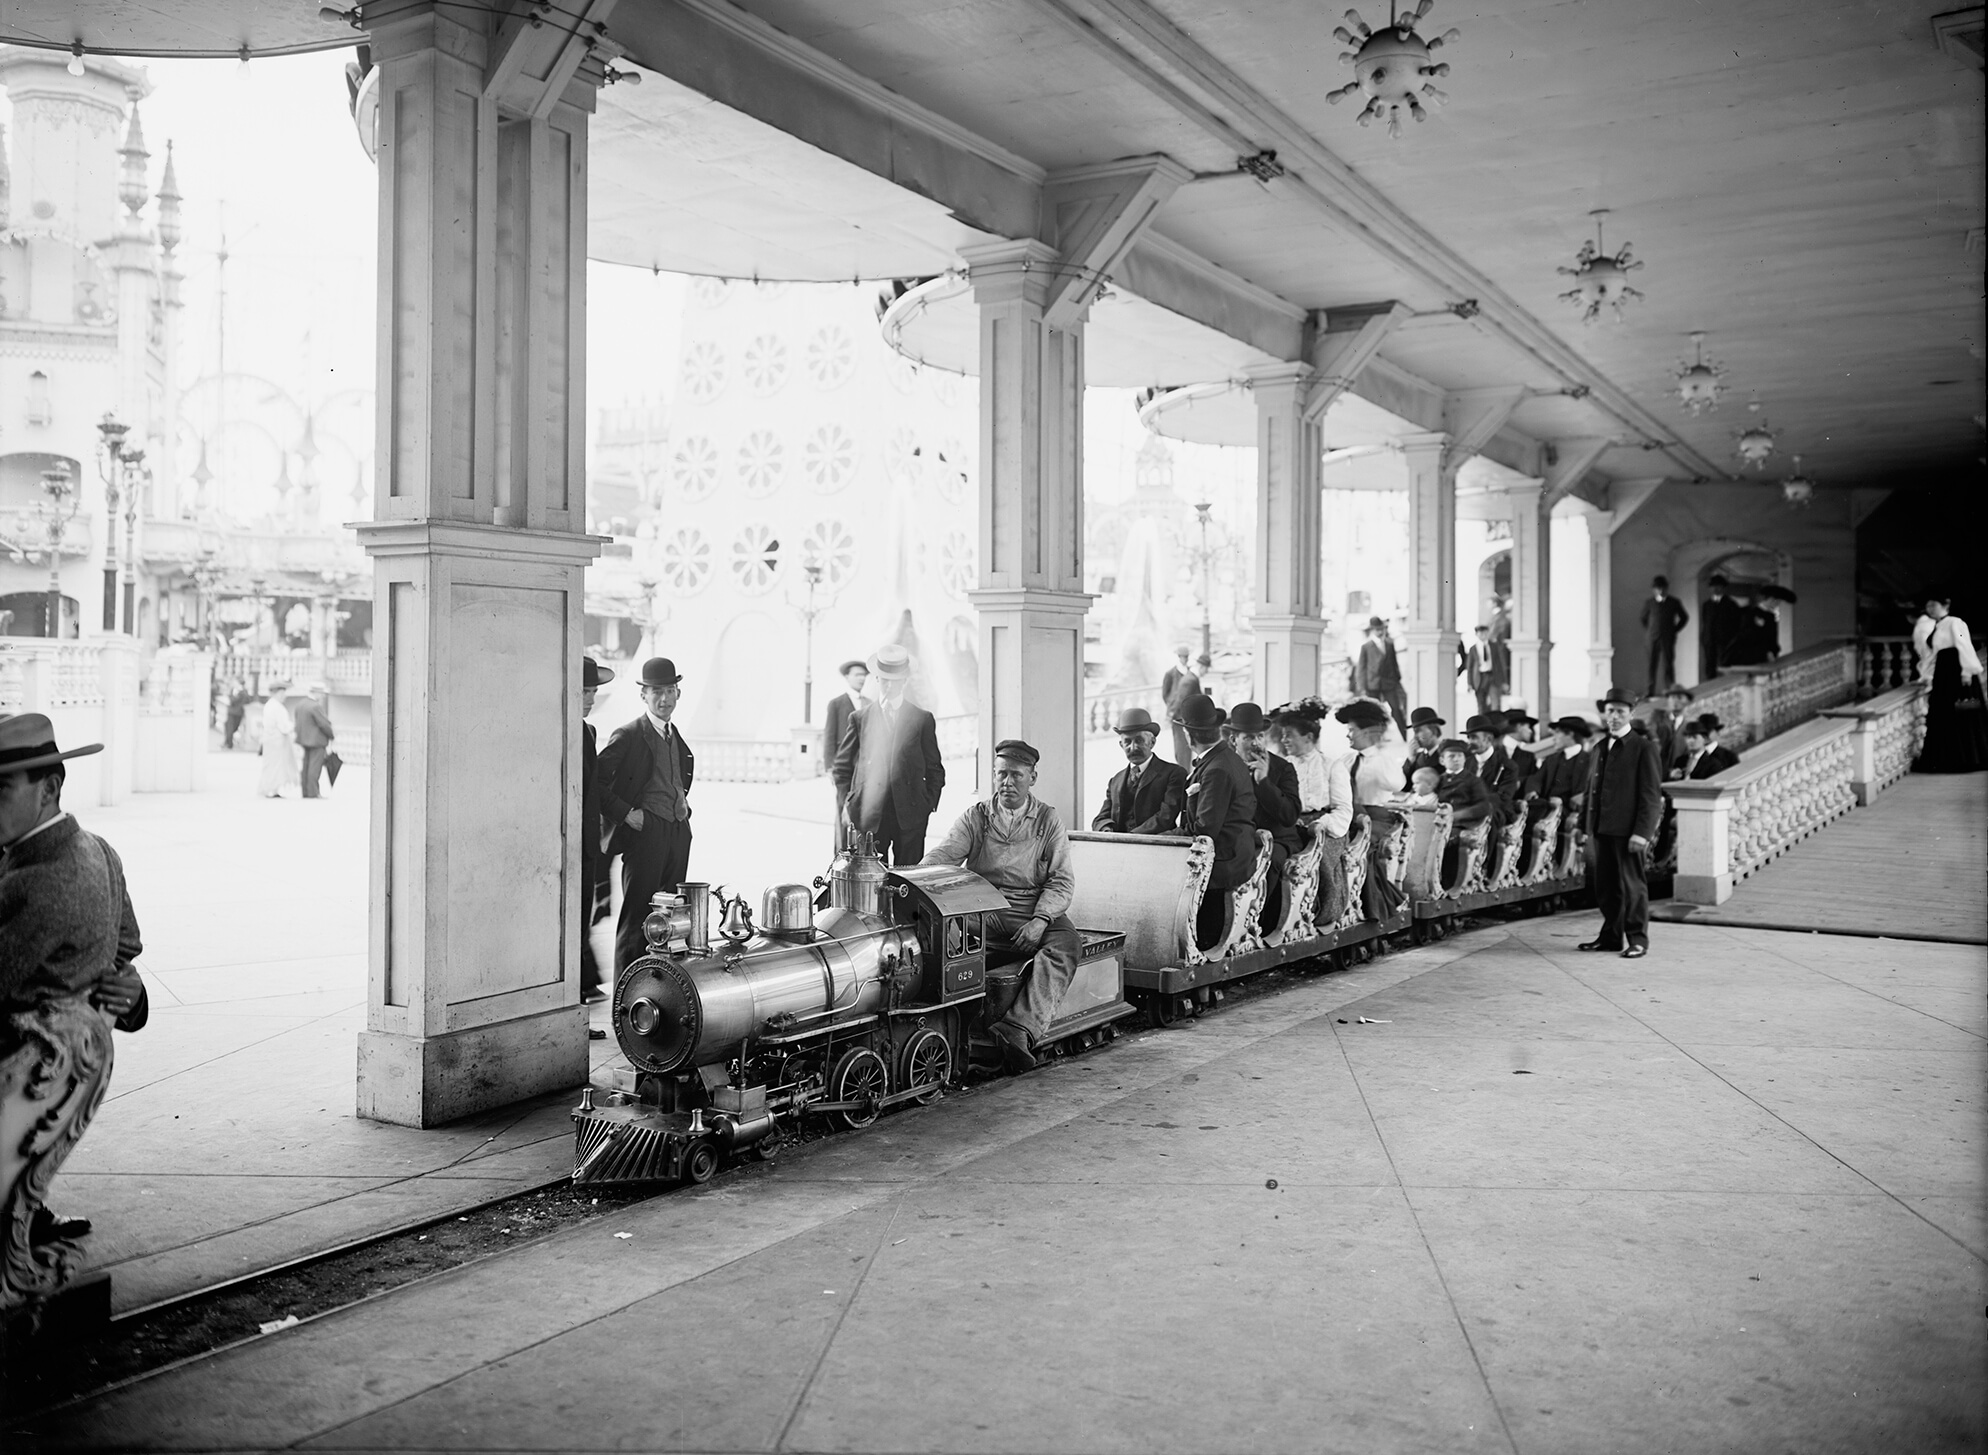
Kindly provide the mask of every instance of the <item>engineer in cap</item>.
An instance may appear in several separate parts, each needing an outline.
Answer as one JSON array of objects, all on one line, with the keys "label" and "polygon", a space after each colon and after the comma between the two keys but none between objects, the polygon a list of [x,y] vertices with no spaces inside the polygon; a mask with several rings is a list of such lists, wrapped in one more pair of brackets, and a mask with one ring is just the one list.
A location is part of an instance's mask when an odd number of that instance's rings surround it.
[{"label": "engineer in cap", "polygon": [[1127,765],[1108,782],[1103,802],[1090,827],[1096,832],[1164,835],[1175,833],[1184,803],[1188,776],[1185,769],[1155,754],[1159,725],[1143,707],[1132,707],[1121,711],[1114,728]]},{"label": "engineer in cap", "polygon": [[878,853],[891,865],[913,865],[923,859],[927,826],[945,785],[945,773],[937,741],[934,715],[910,701],[907,691],[912,673],[911,658],[904,647],[893,644],[880,649],[873,662],[880,695],[853,717],[836,757],[835,775],[849,784],[844,809],[849,826],[873,835]]},{"label": "engineer in cap", "polygon": [[1181,832],[1211,839],[1215,856],[1197,922],[1197,937],[1203,945],[1212,943],[1222,933],[1225,892],[1244,884],[1255,871],[1257,859],[1255,784],[1252,772],[1222,736],[1227,716],[1210,698],[1200,695],[1187,700],[1176,720],[1188,736],[1192,758]]},{"label": "engineer in cap", "polygon": [[1040,753],[1026,742],[1008,738],[994,747],[994,789],[987,799],[974,802],[923,859],[925,865],[965,866],[1005,896],[1010,909],[985,917],[989,947],[1014,949],[1030,957],[1023,965],[989,970],[984,1016],[1009,1070],[1020,1071],[1036,1065],[1035,1051],[1075,973],[1081,953],[1081,937],[1067,915],[1075,890],[1068,836],[1054,808],[1034,795]]},{"label": "engineer in cap", "polygon": [[599,753],[597,771],[606,853],[622,855],[623,900],[616,933],[616,973],[647,952],[642,927],[655,892],[674,889],[686,879],[692,836],[688,798],[694,775],[694,755],[671,719],[681,697],[681,678],[670,658],[653,657],[644,662],[639,683],[644,714],[615,730]]},{"label": "engineer in cap", "polygon": [[832,775],[835,803],[834,846],[838,851],[846,846],[846,803],[850,780],[841,773],[839,766],[841,750],[853,720],[866,704],[864,693],[869,674],[866,661],[851,658],[837,668],[845,689],[833,696],[826,706],[821,754]]},{"label": "engineer in cap", "polygon": [[69,1279],[90,1221],[54,1213],[41,1202],[50,1181],[94,1114],[113,1069],[112,1030],[139,1030],[147,1016],[147,996],[132,962],[143,950],[119,855],[60,806],[68,760],[102,751],[101,743],[59,751],[49,717],[36,713],[0,715],[0,1147],[0,1314],[11,1315],[46,1298]]},{"label": "engineer in cap", "polygon": [[1593,750],[1583,823],[1592,844],[1596,896],[1604,919],[1596,938],[1577,947],[1585,952],[1619,951],[1625,959],[1647,955],[1649,911],[1646,876],[1651,847],[1658,833],[1663,800],[1656,742],[1629,729],[1636,699],[1628,692],[1614,687],[1597,705],[1604,715],[1605,733]]},{"label": "engineer in cap", "polygon": [[[606,998],[602,974],[591,943],[591,928],[605,915],[611,901],[608,878],[609,858],[602,846],[602,819],[597,756],[597,730],[589,720],[601,686],[613,681],[616,674],[590,656],[583,658],[582,785],[581,837],[582,855],[582,901],[587,915],[581,934],[582,1000],[594,1001]],[[604,1039],[604,1033],[596,1030],[593,1034]]]}]

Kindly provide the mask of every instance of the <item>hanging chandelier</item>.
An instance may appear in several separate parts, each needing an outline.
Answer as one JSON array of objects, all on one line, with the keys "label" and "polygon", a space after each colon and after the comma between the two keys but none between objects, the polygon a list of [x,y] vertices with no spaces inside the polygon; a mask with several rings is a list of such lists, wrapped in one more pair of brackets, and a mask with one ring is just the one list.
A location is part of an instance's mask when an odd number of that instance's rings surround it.
[{"label": "hanging chandelier", "polygon": [[1602,220],[1610,210],[1594,209],[1589,215],[1596,219],[1596,238],[1583,244],[1576,258],[1576,267],[1558,267],[1557,272],[1575,279],[1574,287],[1558,297],[1581,307],[1583,322],[1594,322],[1603,307],[1611,308],[1619,321],[1627,301],[1644,297],[1626,281],[1628,273],[1645,266],[1632,258],[1631,245],[1625,243],[1614,255],[1603,251]]},{"label": "hanging chandelier", "polygon": [[1348,46],[1358,42],[1358,51],[1341,52],[1340,62],[1353,65],[1356,79],[1326,95],[1331,105],[1359,92],[1369,99],[1357,119],[1363,127],[1378,119],[1386,120],[1389,136],[1399,137],[1401,114],[1405,109],[1418,123],[1426,119],[1422,98],[1439,107],[1449,98],[1429,81],[1449,74],[1449,64],[1432,61],[1432,53],[1461,38],[1454,27],[1439,37],[1425,41],[1416,33],[1416,27],[1432,8],[1433,0],[1421,0],[1411,12],[1398,15],[1394,0],[1390,0],[1390,20],[1379,29],[1370,29],[1355,9],[1344,12],[1348,27],[1336,27],[1332,35]]},{"label": "hanging chandelier", "polygon": [[[1773,453],[1776,445],[1776,434],[1762,418],[1734,429],[1736,452],[1744,464],[1763,471],[1767,461]],[[1749,404],[1749,411],[1757,413],[1762,407],[1756,399]]]},{"label": "hanging chandelier", "polygon": [[1792,508],[1806,508],[1811,504],[1816,487],[1816,482],[1801,471],[1801,455],[1793,455],[1793,472],[1781,481],[1781,491],[1784,502]]},{"label": "hanging chandelier", "polygon": [[1687,362],[1681,361],[1675,372],[1676,390],[1682,408],[1696,416],[1716,409],[1725,390],[1723,366],[1715,361],[1705,360],[1702,348],[1703,332],[1694,332],[1691,336],[1695,349],[1694,360]]}]

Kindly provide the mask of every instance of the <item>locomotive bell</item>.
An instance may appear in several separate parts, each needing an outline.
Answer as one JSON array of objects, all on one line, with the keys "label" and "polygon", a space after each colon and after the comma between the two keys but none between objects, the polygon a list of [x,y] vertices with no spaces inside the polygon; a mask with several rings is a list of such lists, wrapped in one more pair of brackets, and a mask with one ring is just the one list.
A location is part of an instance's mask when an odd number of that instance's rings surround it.
[{"label": "locomotive bell", "polygon": [[749,908],[740,894],[723,900],[724,912],[718,931],[720,938],[737,945],[751,938],[754,931]]},{"label": "locomotive bell", "polygon": [[809,937],[812,933],[812,901],[809,886],[797,883],[784,883],[770,886],[763,892],[760,925],[761,931],[767,935]]}]

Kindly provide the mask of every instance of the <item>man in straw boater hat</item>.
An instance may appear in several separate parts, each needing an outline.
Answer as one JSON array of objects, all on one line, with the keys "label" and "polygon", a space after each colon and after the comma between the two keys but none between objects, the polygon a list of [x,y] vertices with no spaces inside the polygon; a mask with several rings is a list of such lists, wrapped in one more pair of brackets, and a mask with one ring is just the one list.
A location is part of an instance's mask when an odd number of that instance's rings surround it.
[{"label": "man in straw boater hat", "polygon": [[876,852],[890,865],[916,865],[924,856],[927,827],[945,785],[945,771],[937,741],[935,716],[910,700],[907,694],[913,670],[910,654],[903,645],[889,644],[877,651],[872,664],[880,695],[853,718],[836,757],[835,775],[849,786],[844,810],[850,829],[872,834]]},{"label": "man in straw boater hat", "polygon": [[1091,825],[1092,831],[1140,834],[1174,834],[1184,802],[1188,775],[1182,767],[1156,755],[1155,748],[1160,726],[1143,707],[1128,707],[1121,712],[1113,728],[1128,765],[1109,780],[1102,804]]},{"label": "man in straw boater hat", "polygon": [[0,1213],[0,1315],[31,1313],[70,1277],[91,1223],[53,1213],[42,1203],[51,1179],[86,1128],[102,1099],[112,1068],[111,1028],[136,1031],[149,1011],[144,985],[131,963],[143,949],[119,858],[106,842],[85,830],[60,806],[67,760],[102,751],[101,743],[59,751],[49,718],[37,712],[0,716]]},{"label": "man in straw boater hat", "polygon": [[1596,938],[1577,947],[1585,952],[1619,951],[1624,958],[1640,958],[1649,952],[1647,871],[1650,849],[1658,833],[1663,801],[1655,741],[1629,729],[1637,700],[1624,689],[1613,688],[1597,705],[1604,717],[1605,733],[1593,750],[1583,821],[1593,847],[1596,897],[1604,919]]},{"label": "man in straw boater hat", "polygon": [[1025,741],[1010,738],[995,744],[992,795],[971,805],[923,859],[925,866],[965,867],[986,881],[1007,899],[1010,909],[985,916],[987,945],[1021,951],[1030,957],[1019,965],[991,969],[986,977],[985,1024],[1010,1072],[1035,1066],[1035,1050],[1075,974],[1082,948],[1081,936],[1066,914],[1076,891],[1068,837],[1055,809],[1033,795],[1040,753]]},{"label": "man in straw boater hat", "polygon": [[623,901],[616,934],[616,973],[647,952],[642,926],[658,890],[674,890],[686,878],[692,837],[688,796],[694,776],[694,755],[671,720],[680,698],[682,679],[670,658],[652,657],[642,664],[640,692],[644,714],[615,730],[599,754],[596,768],[607,854],[622,856]]},{"label": "man in straw boater hat", "polygon": [[846,847],[846,802],[850,785],[848,776],[840,768],[840,753],[852,722],[866,704],[864,693],[869,674],[868,664],[859,658],[842,662],[837,671],[845,687],[826,703],[821,756],[832,776],[835,804],[834,815],[833,848],[838,851]]}]

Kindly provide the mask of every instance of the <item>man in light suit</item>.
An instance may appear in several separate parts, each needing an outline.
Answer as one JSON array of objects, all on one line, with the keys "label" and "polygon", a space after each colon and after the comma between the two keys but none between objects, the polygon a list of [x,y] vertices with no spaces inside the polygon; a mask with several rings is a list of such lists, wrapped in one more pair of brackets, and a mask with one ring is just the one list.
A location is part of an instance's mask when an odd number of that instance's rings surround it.
[{"label": "man in light suit", "polygon": [[1586,952],[1619,951],[1624,959],[1642,958],[1649,951],[1647,864],[1659,828],[1663,799],[1655,741],[1630,730],[1636,698],[1616,687],[1596,705],[1603,713],[1606,732],[1593,751],[1584,823],[1592,841],[1595,894],[1604,919],[1597,937],[1576,947]]},{"label": "man in light suit", "polygon": [[849,783],[845,814],[849,827],[875,835],[877,852],[893,865],[915,865],[924,857],[926,829],[946,781],[932,713],[908,701],[906,691],[912,671],[909,654],[902,646],[890,645],[877,652],[874,669],[882,695],[853,718],[836,760],[835,775]]},{"label": "man in light suit", "polygon": [[641,925],[650,912],[653,894],[679,886],[686,878],[692,837],[687,797],[694,775],[694,755],[670,720],[681,696],[681,679],[670,658],[655,657],[642,664],[640,691],[645,713],[615,731],[599,754],[596,771],[607,854],[621,854],[623,901],[616,934],[616,973],[648,952]]},{"label": "man in light suit", "polygon": [[839,851],[846,846],[846,827],[845,810],[850,781],[839,770],[840,753],[852,721],[865,704],[864,691],[868,676],[867,664],[859,659],[844,662],[838,670],[846,689],[835,695],[826,705],[822,753],[833,775],[835,803],[834,848]]},{"label": "man in light suit", "polygon": [[1114,729],[1128,766],[1110,778],[1103,803],[1090,826],[1094,832],[1146,834],[1174,834],[1185,799],[1187,770],[1156,755],[1154,749],[1160,727],[1144,708],[1132,707],[1121,712]]},{"label": "man in light suit", "polygon": [[314,683],[308,689],[308,696],[293,709],[296,742],[302,751],[300,779],[302,797],[313,800],[320,797],[320,779],[330,744],[336,736],[324,704],[329,692],[323,683]]}]

